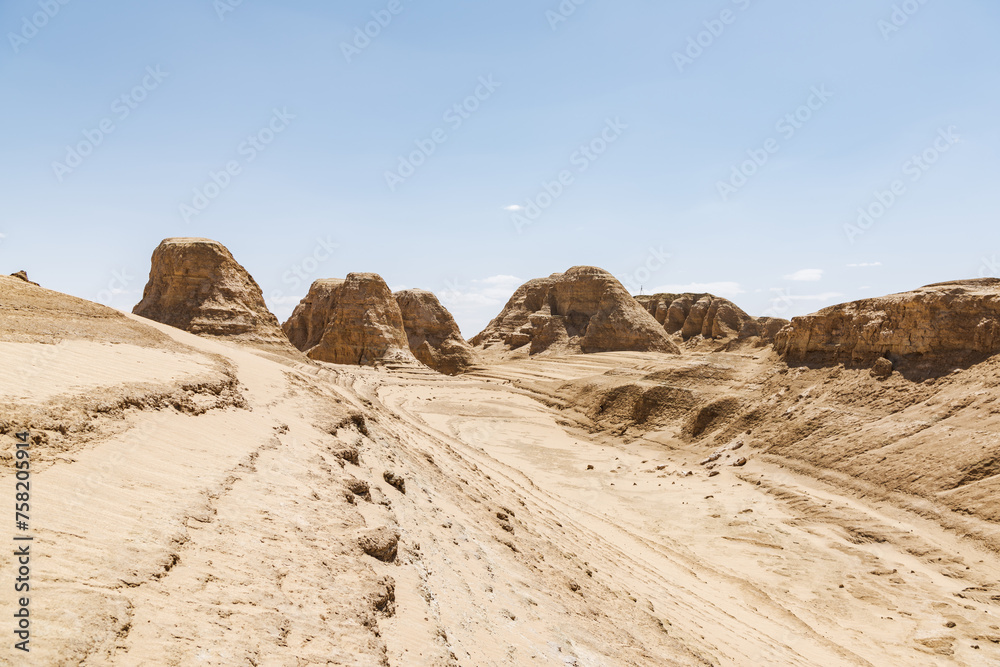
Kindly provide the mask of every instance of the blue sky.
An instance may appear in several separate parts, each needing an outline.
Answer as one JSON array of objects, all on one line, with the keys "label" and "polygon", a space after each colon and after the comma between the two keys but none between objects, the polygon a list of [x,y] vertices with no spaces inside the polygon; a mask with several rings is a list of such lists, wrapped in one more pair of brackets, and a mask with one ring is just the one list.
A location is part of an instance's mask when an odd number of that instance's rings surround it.
[{"label": "blue sky", "polygon": [[583,264],[605,267],[633,289],[707,290],[731,298],[751,314],[798,315],[843,301],[1000,272],[997,192],[1000,103],[999,5],[985,0],[845,0],[835,3],[748,0],[689,3],[584,0],[507,2],[384,0],[344,3],[252,0],[177,0],[168,4],[58,0],[12,0],[0,4],[0,122],[3,132],[0,271],[24,269],[42,285],[128,310],[141,296],[152,250],[166,236],[205,236],[224,242],[260,283],[273,310],[284,320],[313,279],[375,270],[394,288],[421,287],[436,292],[452,310],[467,337],[479,332],[520,282]]}]

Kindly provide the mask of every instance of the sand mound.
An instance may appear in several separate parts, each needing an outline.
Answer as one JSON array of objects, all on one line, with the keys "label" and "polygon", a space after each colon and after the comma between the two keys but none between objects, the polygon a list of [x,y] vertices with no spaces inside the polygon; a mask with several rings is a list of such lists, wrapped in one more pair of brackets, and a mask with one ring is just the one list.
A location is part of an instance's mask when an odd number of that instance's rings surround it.
[{"label": "sand mound", "polygon": [[[108,307],[42,288],[21,278],[0,276],[0,393],[0,436],[18,429],[29,429],[37,449],[34,456],[43,462],[60,453],[74,451],[89,442],[123,429],[125,420],[136,410],[165,407],[187,414],[200,414],[217,408],[241,405],[243,400],[229,364],[217,356],[201,354],[177,342],[150,325]],[[13,451],[6,442],[0,449],[0,460],[11,460]]]},{"label": "sand mound", "polygon": [[661,326],[625,289],[611,274],[599,268],[578,266],[563,273],[529,281],[517,290],[498,317],[471,341],[474,346],[486,348],[505,346],[511,350],[530,345],[529,353],[572,351],[587,353],[622,350],[678,353],[678,349]]},{"label": "sand mound", "polygon": [[283,329],[294,346],[316,360],[341,364],[371,365],[383,361],[413,361],[404,327],[400,308],[383,279],[375,273],[349,273],[346,279],[325,279],[315,281],[307,294],[284,324]]},{"label": "sand mound", "polygon": [[156,346],[169,344],[169,339],[154,329],[131,319],[122,313],[109,307],[43,288],[20,277],[0,275],[0,341],[52,344],[67,340],[86,340],[105,343],[126,343],[139,346]]},{"label": "sand mound", "polygon": [[465,341],[455,320],[433,293],[423,290],[412,289],[396,292],[394,295],[401,312],[410,350],[419,361],[440,372],[451,375],[459,374],[475,363],[473,348]]},{"label": "sand mound", "polygon": [[290,348],[276,318],[267,308],[260,288],[249,273],[239,264],[222,244],[208,239],[194,238],[171,238],[163,240],[153,253],[150,274],[142,299],[133,309],[134,314],[197,334],[282,350]]},{"label": "sand mound", "polygon": [[794,318],[776,337],[775,348],[788,363],[872,365],[882,357],[911,366],[918,365],[926,371],[949,370],[955,365],[965,364],[1000,351],[1000,280],[993,278],[933,284],[910,292],[852,302],[830,307],[808,316]]}]

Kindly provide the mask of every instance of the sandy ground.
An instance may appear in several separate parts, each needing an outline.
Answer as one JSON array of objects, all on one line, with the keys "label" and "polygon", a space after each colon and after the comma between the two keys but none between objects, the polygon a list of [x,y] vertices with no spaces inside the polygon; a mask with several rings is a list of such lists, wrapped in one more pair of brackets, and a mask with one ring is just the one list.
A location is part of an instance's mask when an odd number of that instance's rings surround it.
[{"label": "sandy ground", "polygon": [[[867,504],[835,488],[776,465],[756,461],[709,478],[692,454],[658,434],[627,444],[574,429],[557,413],[528,396],[508,390],[509,385],[436,382],[415,390],[411,383],[390,384],[379,390],[388,406],[442,438],[496,479],[502,479],[538,507],[540,524],[562,524],[557,531],[595,571],[595,580],[624,590],[669,625],[670,633],[712,664],[754,665],[913,664],[1000,664],[998,606],[987,596],[975,596],[969,590],[996,582],[1000,569],[995,555],[959,539],[929,522],[893,507]],[[860,524],[885,541],[858,543],[857,528]],[[583,361],[580,372],[592,372],[593,358]]]},{"label": "sandy ground", "polygon": [[[0,396],[43,425],[108,392],[129,392],[79,437],[71,430],[37,443],[32,482],[32,653],[27,657],[3,646],[0,663],[24,665],[980,665],[1000,664],[1000,562],[994,552],[894,503],[803,474],[745,449],[726,454],[750,456],[746,467],[721,466],[712,478],[698,462],[703,457],[665,430],[628,438],[584,429],[572,414],[526,386],[535,381],[654,366],[662,360],[632,353],[511,362],[461,378],[444,377],[421,367],[375,370],[296,362],[129,318],[135,336],[147,325],[168,343],[142,347],[64,340],[25,351],[26,340],[0,341]],[[3,429],[3,493],[13,498],[10,424]],[[239,397],[222,400],[220,386],[204,376],[235,377]],[[12,618],[14,595],[0,596],[0,617]],[[13,555],[4,549],[0,571],[12,579]]]}]

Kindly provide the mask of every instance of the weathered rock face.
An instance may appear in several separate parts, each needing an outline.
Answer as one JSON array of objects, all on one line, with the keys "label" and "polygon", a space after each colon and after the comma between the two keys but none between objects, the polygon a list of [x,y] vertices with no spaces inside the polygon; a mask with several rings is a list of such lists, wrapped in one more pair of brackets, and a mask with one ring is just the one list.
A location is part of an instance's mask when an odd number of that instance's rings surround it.
[{"label": "weathered rock face", "polygon": [[410,351],[399,306],[383,279],[375,273],[351,273],[344,279],[324,279],[315,281],[306,297],[299,304],[282,328],[294,346],[316,360],[341,364],[372,365],[381,361],[413,361],[413,356]]},{"label": "weathered rock face", "polygon": [[529,281],[517,290],[498,317],[471,341],[474,346],[487,348],[501,345],[513,350],[530,344],[529,354],[548,351],[584,352],[623,351],[650,351],[678,353],[678,348],[661,325],[639,304],[611,274],[599,268],[578,266],[563,273]]},{"label": "weathered rock face", "polygon": [[463,372],[475,363],[473,348],[464,339],[457,324],[451,314],[441,304],[435,295],[425,290],[411,289],[396,292],[394,296],[401,312],[410,350],[417,359],[428,366],[442,373],[453,375]]},{"label": "weathered rock face", "polygon": [[742,341],[756,338],[760,345],[764,345],[773,344],[777,335],[783,328],[789,324],[789,321],[784,319],[771,317],[756,317],[746,322],[739,334],[737,340]]},{"label": "weathered rock face", "polygon": [[666,294],[642,295],[635,297],[657,321],[663,325],[667,333],[680,335],[684,341],[699,335],[707,339],[718,339],[735,337],[752,318],[729,300],[708,294],[686,294]]},{"label": "weathered rock face", "polygon": [[789,363],[799,363],[873,365],[878,358],[902,359],[913,358],[950,360],[958,356],[1000,353],[1000,280],[992,278],[934,284],[910,292],[852,302],[826,308],[812,315],[794,318],[776,337],[775,348]]},{"label": "weathered rock face", "polygon": [[267,308],[260,288],[251,276],[221,243],[203,238],[171,238],[163,240],[153,253],[150,274],[142,299],[133,309],[134,314],[197,334],[291,350],[281,330],[277,319]]}]

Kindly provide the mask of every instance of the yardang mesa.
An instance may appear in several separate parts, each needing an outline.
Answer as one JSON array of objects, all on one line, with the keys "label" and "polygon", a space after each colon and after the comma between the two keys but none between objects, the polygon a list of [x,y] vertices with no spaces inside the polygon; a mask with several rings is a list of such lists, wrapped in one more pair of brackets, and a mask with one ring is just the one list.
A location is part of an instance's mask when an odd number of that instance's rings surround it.
[{"label": "yardang mesa", "polygon": [[[703,293],[633,295],[600,267],[578,266],[524,283],[483,331],[467,341],[436,295],[416,288],[392,292],[379,274],[359,272],[317,279],[283,324],[268,310],[258,283],[221,242],[171,237],[153,251],[148,281],[131,314],[44,288],[21,273],[0,278],[0,429],[5,479],[13,486],[22,448],[31,452],[31,664],[44,665],[933,665],[1000,665],[1000,279],[959,280],[839,305],[789,320],[753,317],[730,300]],[[2,568],[12,572],[19,555],[5,549]],[[16,601],[3,599],[5,618],[16,618]]]}]

